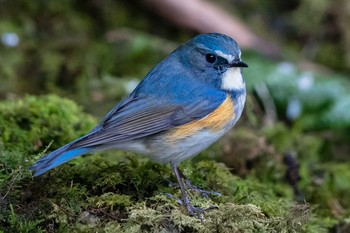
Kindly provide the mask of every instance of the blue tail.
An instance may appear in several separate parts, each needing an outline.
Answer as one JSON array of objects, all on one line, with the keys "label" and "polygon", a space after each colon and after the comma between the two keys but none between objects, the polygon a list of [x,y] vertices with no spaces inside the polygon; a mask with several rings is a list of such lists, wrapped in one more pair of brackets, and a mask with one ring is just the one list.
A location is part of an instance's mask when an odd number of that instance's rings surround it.
[{"label": "blue tail", "polygon": [[75,158],[81,155],[85,154],[89,152],[93,149],[92,147],[88,147],[80,148],[69,149],[70,146],[71,148],[73,142],[72,142],[54,151],[40,159],[33,165],[29,168],[30,170],[35,171],[34,176],[38,176],[44,173],[49,170],[54,168]]}]

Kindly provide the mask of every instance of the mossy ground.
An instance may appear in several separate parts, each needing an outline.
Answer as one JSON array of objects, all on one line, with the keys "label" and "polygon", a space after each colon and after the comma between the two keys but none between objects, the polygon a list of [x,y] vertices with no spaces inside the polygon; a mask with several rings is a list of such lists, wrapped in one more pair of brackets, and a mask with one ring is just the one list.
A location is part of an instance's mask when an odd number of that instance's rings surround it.
[{"label": "mossy ground", "polygon": [[[96,121],[85,113],[71,101],[52,95],[39,97],[29,96],[22,99],[5,101],[0,104],[1,147],[0,152],[0,232],[232,232],[327,232],[329,228],[339,223],[346,223],[345,216],[349,214],[348,210],[338,210],[331,207],[350,205],[346,192],[350,188],[344,180],[350,179],[349,164],[333,164],[326,167],[319,166],[308,168],[307,161],[301,168],[303,179],[300,186],[309,202],[300,203],[294,202],[293,190],[285,181],[283,177],[286,169],[278,160],[278,153],[264,150],[249,159],[255,160],[255,166],[245,173],[243,178],[233,174],[223,163],[214,162],[210,157],[216,153],[230,154],[230,148],[222,147],[235,136],[235,143],[241,143],[248,138],[254,145],[254,138],[246,128],[243,133],[231,134],[220,143],[213,146],[193,160],[182,163],[181,168],[185,174],[194,184],[208,190],[214,190],[221,193],[221,197],[214,196],[209,199],[200,196],[196,193],[190,193],[192,203],[202,208],[207,208],[214,205],[219,208],[207,212],[203,221],[188,216],[184,208],[166,194],[180,195],[179,189],[174,185],[175,179],[169,166],[153,163],[147,159],[130,153],[118,151],[109,151],[97,154],[84,156],[51,171],[42,176],[34,178],[28,168],[32,164],[47,151],[50,151],[80,136],[93,127]],[[300,143],[300,148],[310,147],[309,153],[316,153],[318,144],[305,137]],[[314,170],[323,172],[324,181],[316,185],[311,181],[316,177],[311,177]],[[280,135],[284,128],[280,126],[273,132]],[[264,133],[271,136],[272,132]]]}]

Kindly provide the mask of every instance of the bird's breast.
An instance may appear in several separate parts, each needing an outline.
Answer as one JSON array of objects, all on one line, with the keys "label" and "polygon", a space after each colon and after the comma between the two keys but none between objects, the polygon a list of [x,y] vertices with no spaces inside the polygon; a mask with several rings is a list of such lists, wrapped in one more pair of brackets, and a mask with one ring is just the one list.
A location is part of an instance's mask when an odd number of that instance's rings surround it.
[{"label": "bird's breast", "polygon": [[232,124],[236,117],[235,110],[235,105],[230,95],[229,94],[220,106],[211,113],[204,117],[198,120],[177,127],[173,129],[168,133],[167,138],[170,141],[176,141],[185,138],[190,137],[203,130],[208,130],[214,133],[218,133],[220,132]]}]

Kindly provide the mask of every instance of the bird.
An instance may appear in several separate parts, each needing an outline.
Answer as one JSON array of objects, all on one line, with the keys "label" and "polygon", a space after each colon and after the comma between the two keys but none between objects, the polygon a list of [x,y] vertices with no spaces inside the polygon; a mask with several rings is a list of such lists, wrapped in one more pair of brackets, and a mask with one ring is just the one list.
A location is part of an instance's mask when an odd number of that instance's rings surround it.
[{"label": "bird", "polygon": [[195,156],[215,142],[231,129],[241,116],[246,101],[246,88],[241,69],[249,66],[241,60],[241,51],[236,41],[227,35],[216,33],[206,33],[197,35],[177,48],[149,72],[133,91],[108,112],[98,125],[85,135],[44,156],[28,169],[34,172],[33,177],[38,176],[81,155],[109,149],[116,149],[135,152],[144,155],[154,161],[163,164],[170,163],[181,192],[180,204],[184,205],[191,216],[198,216],[203,214],[205,210],[192,205],[189,198],[187,189],[192,189],[204,195],[217,194],[195,187],[184,175],[177,166],[182,162]]}]

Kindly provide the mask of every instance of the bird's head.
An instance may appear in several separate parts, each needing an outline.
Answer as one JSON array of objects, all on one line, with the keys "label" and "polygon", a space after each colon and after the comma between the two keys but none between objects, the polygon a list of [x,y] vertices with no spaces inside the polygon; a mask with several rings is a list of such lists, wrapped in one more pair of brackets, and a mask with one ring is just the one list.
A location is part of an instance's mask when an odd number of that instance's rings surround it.
[{"label": "bird's head", "polygon": [[184,44],[174,52],[174,54],[184,67],[195,75],[195,77],[216,87],[228,91],[233,91],[246,88],[242,77],[240,68],[247,67],[249,66],[241,60],[241,52],[239,47],[235,40],[225,35],[217,33],[211,33],[207,34],[202,34],[195,37],[191,40]]}]

